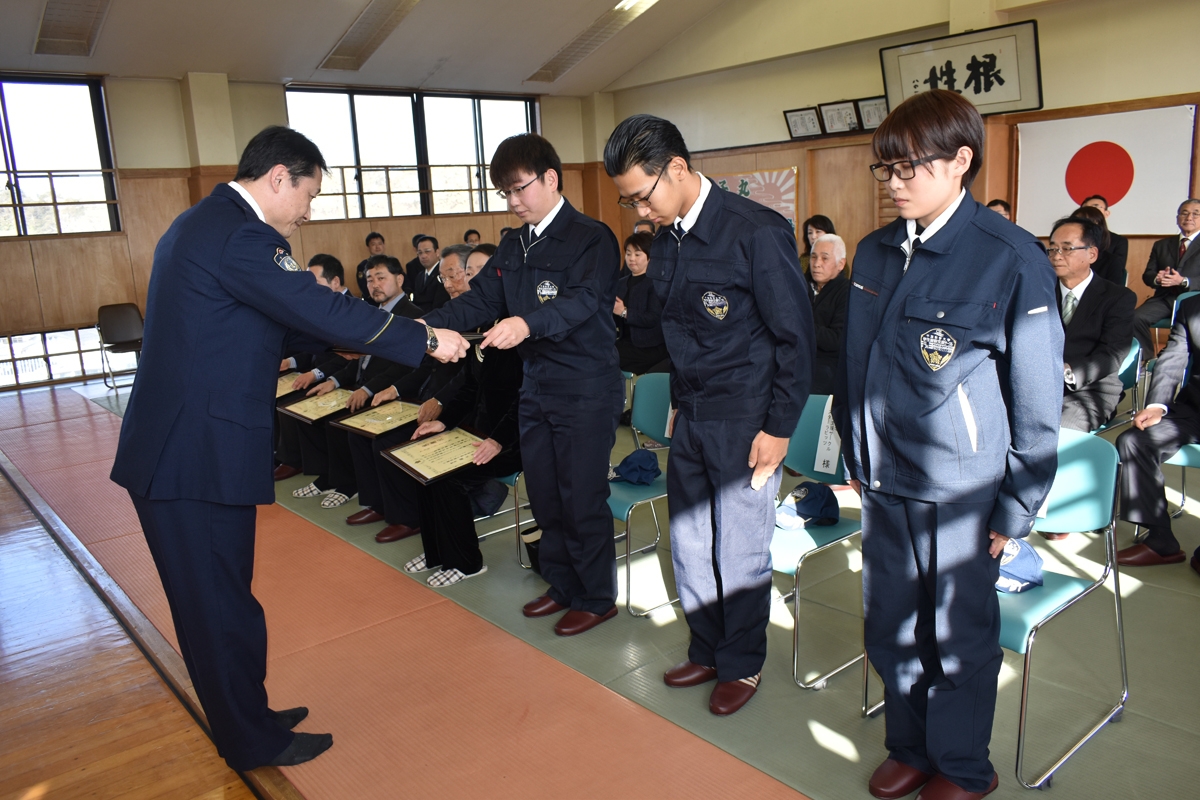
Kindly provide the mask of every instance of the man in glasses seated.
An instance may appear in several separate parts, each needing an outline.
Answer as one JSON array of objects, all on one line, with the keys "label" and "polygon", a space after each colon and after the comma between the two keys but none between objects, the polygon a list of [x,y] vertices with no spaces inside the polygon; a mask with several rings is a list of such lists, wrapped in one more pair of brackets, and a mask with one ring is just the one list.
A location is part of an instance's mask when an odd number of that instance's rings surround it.
[{"label": "man in glasses seated", "polygon": [[1171,318],[1175,299],[1182,293],[1200,288],[1200,252],[1194,245],[1200,229],[1200,199],[1190,198],[1179,206],[1176,222],[1181,234],[1155,241],[1142,281],[1156,290],[1137,310],[1134,319],[1134,334],[1142,344],[1142,360],[1154,358],[1155,350],[1149,327],[1160,320]]}]

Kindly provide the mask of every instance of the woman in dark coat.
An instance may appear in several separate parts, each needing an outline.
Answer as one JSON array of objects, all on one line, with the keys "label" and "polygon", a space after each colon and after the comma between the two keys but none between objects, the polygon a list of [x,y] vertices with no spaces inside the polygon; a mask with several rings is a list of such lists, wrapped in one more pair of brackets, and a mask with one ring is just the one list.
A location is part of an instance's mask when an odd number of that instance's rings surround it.
[{"label": "woman in dark coat", "polygon": [[625,242],[625,260],[629,273],[619,279],[613,314],[616,319],[619,333],[617,343],[621,370],[638,375],[650,372],[665,372],[669,370],[668,354],[661,328],[662,305],[646,272],[648,265],[652,237],[645,232],[632,234]]}]

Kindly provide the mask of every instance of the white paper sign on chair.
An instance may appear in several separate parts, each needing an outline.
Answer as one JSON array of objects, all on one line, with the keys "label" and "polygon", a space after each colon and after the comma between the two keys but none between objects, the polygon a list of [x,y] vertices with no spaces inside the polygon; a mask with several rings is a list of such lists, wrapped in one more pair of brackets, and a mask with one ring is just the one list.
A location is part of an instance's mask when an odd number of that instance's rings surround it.
[{"label": "white paper sign on chair", "polygon": [[823,419],[816,450],[814,470],[819,473],[833,474],[837,471],[838,460],[841,452],[841,439],[832,417],[832,405],[833,399],[832,395],[827,397],[823,414]]}]

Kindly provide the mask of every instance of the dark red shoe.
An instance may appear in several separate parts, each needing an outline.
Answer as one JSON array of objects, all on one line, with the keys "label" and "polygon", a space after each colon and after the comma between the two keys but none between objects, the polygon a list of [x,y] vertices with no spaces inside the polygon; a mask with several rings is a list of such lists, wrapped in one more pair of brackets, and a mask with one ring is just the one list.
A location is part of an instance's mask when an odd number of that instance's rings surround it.
[{"label": "dark red shoe", "polygon": [[1150,566],[1180,563],[1186,560],[1186,555],[1182,549],[1172,554],[1165,556],[1159,554],[1145,544],[1136,544],[1130,547],[1119,550],[1117,554],[1117,563],[1122,566]]},{"label": "dark red shoe", "polygon": [[984,792],[970,792],[960,787],[940,774],[934,776],[925,786],[916,800],[979,800],[995,791],[998,786],[998,775],[994,774],[989,786]]},{"label": "dark red shoe", "polygon": [[388,543],[397,541],[420,534],[420,528],[414,528],[400,524],[388,526],[375,535],[375,541],[379,543]]},{"label": "dark red shoe", "polygon": [[559,620],[554,629],[555,633],[560,636],[573,636],[583,633],[616,616],[618,609],[615,605],[602,615],[580,610],[570,610]]},{"label": "dark red shoe", "polygon": [[710,696],[710,710],[714,715],[723,716],[731,715],[742,708],[756,693],[761,677],[761,673],[751,678],[725,682],[719,682]]},{"label": "dark red shoe", "polygon": [[930,782],[934,775],[930,773],[926,773],[897,760],[888,758],[874,772],[869,783],[869,791],[871,795],[882,800],[895,800],[906,796]]},{"label": "dark red shoe", "polygon": [[348,525],[355,526],[368,524],[384,520],[384,516],[371,508],[366,508],[347,517],[345,521]]},{"label": "dark red shoe", "polygon": [[697,664],[689,660],[676,665],[664,673],[664,682],[670,687],[683,688],[697,686],[717,678],[717,671],[715,667],[710,667]]},{"label": "dark red shoe", "polygon": [[561,605],[549,597],[549,595],[543,595],[524,605],[523,610],[524,616],[533,618],[547,616],[566,609],[566,606]]},{"label": "dark red shoe", "polygon": [[281,464],[273,471],[273,477],[275,481],[282,481],[301,473],[300,469],[285,464]]}]

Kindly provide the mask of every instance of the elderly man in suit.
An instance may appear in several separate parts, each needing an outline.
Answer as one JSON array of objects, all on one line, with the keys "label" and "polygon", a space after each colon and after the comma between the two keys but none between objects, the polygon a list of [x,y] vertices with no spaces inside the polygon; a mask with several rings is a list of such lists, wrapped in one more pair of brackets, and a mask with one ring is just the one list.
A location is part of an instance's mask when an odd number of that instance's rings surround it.
[{"label": "elderly man in suit", "polygon": [[1154,357],[1154,349],[1149,327],[1159,320],[1171,318],[1174,301],[1178,295],[1195,287],[1200,289],[1200,249],[1193,247],[1200,228],[1200,199],[1191,198],[1181,203],[1176,220],[1181,234],[1156,241],[1142,278],[1145,284],[1155,289],[1155,293],[1138,308],[1134,320],[1134,334],[1142,344],[1144,360]]},{"label": "elderly man in suit", "polygon": [[1051,264],[1059,279],[1056,291],[1064,333],[1063,363],[1064,383],[1062,427],[1088,432],[1094,430],[1111,418],[1123,393],[1118,371],[1131,346],[1133,315],[1137,296],[1130,290],[1097,278],[1091,266],[1097,261],[1104,235],[1097,224],[1083,217],[1068,217],[1055,222],[1047,249]]}]

